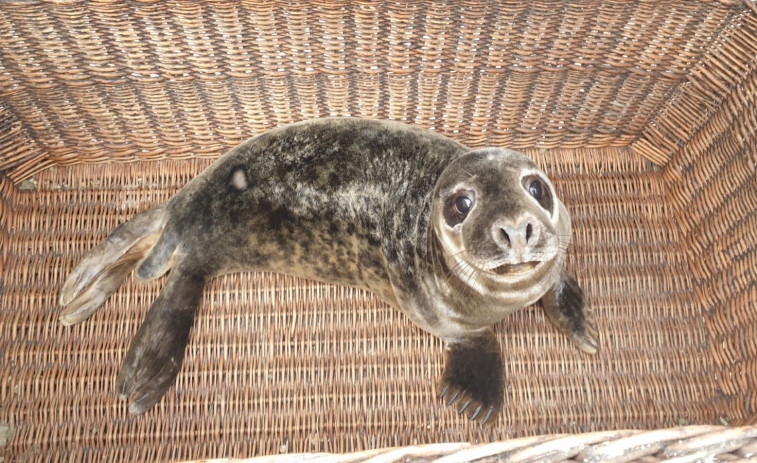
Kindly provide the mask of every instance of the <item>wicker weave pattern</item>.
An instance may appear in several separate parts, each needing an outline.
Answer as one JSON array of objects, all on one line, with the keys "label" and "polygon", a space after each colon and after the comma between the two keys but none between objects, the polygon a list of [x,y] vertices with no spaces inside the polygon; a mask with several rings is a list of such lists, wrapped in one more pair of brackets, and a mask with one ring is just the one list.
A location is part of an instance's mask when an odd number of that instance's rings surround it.
[{"label": "wicker weave pattern", "polygon": [[320,451],[339,452],[419,443],[496,440],[514,436],[638,427],[655,428],[685,423],[733,422],[747,412],[748,388],[724,396],[718,378],[721,352],[709,344],[706,324],[681,321],[698,319],[703,308],[689,289],[692,284],[680,236],[674,234],[660,170],[648,171],[644,162],[625,149],[559,150],[529,153],[541,159],[572,212],[576,231],[569,258],[598,314],[604,348],[596,359],[580,354],[546,322],[540,309],[528,309],[496,327],[506,350],[509,404],[493,432],[469,425],[436,401],[435,380],[441,372],[441,345],[404,318],[365,293],[268,274],[243,274],[217,279],[208,290],[179,382],[153,413],[137,418],[128,416],[113,392],[113,382],[128,343],[161,284],[129,281],[104,308],[84,324],[66,329],[56,321],[55,291],[80,255],[138,210],[164,201],[210,161],[164,162],[147,171],[137,163],[48,170],[37,177],[37,192],[7,190],[4,205],[7,235],[6,293],[0,296],[3,313],[0,351],[4,352],[2,369],[13,374],[0,388],[13,434],[10,455],[62,455],[71,452],[78,457],[187,459],[223,455],[246,455]]},{"label": "wicker weave pattern", "polygon": [[[563,2],[335,2],[310,0],[288,6],[273,2],[77,2],[0,1],[0,439],[0,457],[8,461],[96,461],[179,460],[301,452],[342,452],[444,442],[493,442],[526,435],[531,441],[496,443],[495,448],[520,445],[528,456],[552,442],[551,433],[609,432],[562,438],[594,447],[629,428],[654,430],[684,424],[757,424],[757,22],[753,5],[740,2],[567,1]],[[568,258],[598,316],[603,346],[598,357],[583,356],[549,325],[538,307],[524,310],[495,327],[506,351],[507,407],[493,431],[471,426],[437,401],[435,382],[441,371],[442,345],[367,293],[269,274],[240,274],[218,279],[209,286],[179,381],[154,411],[135,419],[117,399],[112,386],[126,348],[162,283],[129,281],[88,322],[68,329],[57,322],[56,299],[61,283],[80,256],[136,212],[166,200],[227,147],[277,124],[319,116],[348,115],[402,120],[439,131],[472,146],[495,145],[525,148],[549,172],[573,216],[574,235]],[[751,440],[736,450],[722,450],[726,457],[748,457],[757,451]],[[729,430],[708,434],[722,445]],[[649,461],[669,455],[646,448]],[[34,172],[36,181],[20,183]]]},{"label": "wicker weave pattern", "polygon": [[396,462],[419,461],[433,461],[437,463],[460,463],[472,461],[484,463],[506,461],[510,463],[551,462],[612,462],[616,463],[638,461],[652,462],[665,461],[747,461],[757,456],[757,428],[741,428],[731,429],[702,426],[644,432],[634,431],[614,431],[577,435],[541,436],[473,446],[463,443],[448,443],[390,449],[379,449],[345,455],[311,454],[264,457],[241,460],[218,460],[210,463],[267,463],[290,462],[294,459],[311,463]]},{"label": "wicker weave pattern", "polygon": [[[16,183],[47,165],[113,160],[128,161],[213,155],[251,135],[283,123],[327,115],[344,115],[401,120],[452,135],[470,146],[555,147],[623,146],[637,140],[647,125],[693,71],[713,75],[701,57],[715,44],[734,44],[728,58],[754,49],[748,35],[731,40],[731,27],[743,20],[754,20],[740,5],[715,2],[581,2],[568,2],[448,2],[230,2],[84,3],[4,2],[0,14],[0,115],[0,154],[5,154],[0,165]],[[658,163],[667,157],[644,142],[638,151]],[[645,130],[645,140],[658,141],[657,131]]]},{"label": "wicker weave pattern", "polygon": [[671,195],[679,200],[675,211],[676,227],[681,230],[680,243],[687,251],[693,287],[696,291],[696,304],[705,307],[709,343],[720,352],[715,358],[717,366],[716,373],[725,398],[744,394],[736,420],[757,424],[757,325],[754,311],[757,306],[757,141],[754,136],[757,125],[756,97],[757,73],[753,69],[723,100],[708,122],[691,136],[682,149],[676,151],[663,178],[672,186]]},{"label": "wicker weave pattern", "polygon": [[[632,145],[636,152],[660,164],[667,162],[674,153],[682,148],[710,119],[720,108],[732,90],[742,85],[750,74],[754,74],[757,63],[757,18],[751,10],[746,10],[730,18],[722,34],[708,45],[708,53],[692,68],[685,84],[679,86],[659,111],[656,117],[647,124],[642,137]],[[754,100],[754,96],[742,90],[738,95],[741,105]],[[745,115],[744,107],[740,109],[740,115]],[[754,113],[746,112],[748,118]]]}]

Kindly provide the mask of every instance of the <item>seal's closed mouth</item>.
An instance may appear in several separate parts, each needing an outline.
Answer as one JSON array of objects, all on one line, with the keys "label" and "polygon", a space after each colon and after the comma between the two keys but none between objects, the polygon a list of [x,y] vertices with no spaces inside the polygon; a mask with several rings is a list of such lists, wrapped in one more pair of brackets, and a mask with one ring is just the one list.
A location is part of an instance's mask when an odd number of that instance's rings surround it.
[{"label": "seal's closed mouth", "polygon": [[532,269],[537,266],[540,262],[534,261],[527,262],[516,264],[504,264],[494,268],[490,270],[499,275],[511,275],[524,273]]}]

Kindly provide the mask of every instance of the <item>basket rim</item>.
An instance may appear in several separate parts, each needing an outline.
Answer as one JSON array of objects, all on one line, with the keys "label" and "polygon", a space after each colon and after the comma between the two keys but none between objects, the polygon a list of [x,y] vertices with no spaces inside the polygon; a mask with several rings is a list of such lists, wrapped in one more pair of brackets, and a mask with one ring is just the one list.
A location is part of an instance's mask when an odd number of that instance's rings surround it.
[{"label": "basket rim", "polygon": [[400,447],[392,447],[340,454],[322,453],[303,453],[263,456],[246,459],[235,459],[189,460],[182,463],[273,463],[299,461],[326,463],[345,463],[363,461],[388,463],[432,459],[439,463],[463,462],[484,459],[506,459],[510,462],[559,461],[574,459],[581,461],[630,461],[657,455],[667,458],[693,458],[698,461],[726,454],[748,459],[757,456],[757,425],[737,427],[698,425],[690,425],[656,430],[627,430],[603,431],[579,434],[555,434],[520,438],[483,444],[460,443],[440,443]]}]

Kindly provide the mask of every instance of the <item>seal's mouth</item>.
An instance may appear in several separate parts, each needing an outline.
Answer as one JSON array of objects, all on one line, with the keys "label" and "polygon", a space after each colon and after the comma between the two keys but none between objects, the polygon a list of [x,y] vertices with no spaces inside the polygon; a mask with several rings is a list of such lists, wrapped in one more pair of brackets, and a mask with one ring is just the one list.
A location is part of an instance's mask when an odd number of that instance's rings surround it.
[{"label": "seal's mouth", "polygon": [[516,275],[525,273],[531,270],[536,267],[540,263],[537,261],[530,261],[517,264],[504,264],[489,270],[498,275]]}]

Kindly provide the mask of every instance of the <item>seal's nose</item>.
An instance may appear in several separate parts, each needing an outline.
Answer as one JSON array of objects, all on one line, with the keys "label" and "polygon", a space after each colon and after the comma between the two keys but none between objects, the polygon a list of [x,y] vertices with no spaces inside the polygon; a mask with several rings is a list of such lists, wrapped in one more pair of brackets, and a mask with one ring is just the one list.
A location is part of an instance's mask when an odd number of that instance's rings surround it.
[{"label": "seal's nose", "polygon": [[538,227],[534,226],[535,221],[529,217],[525,217],[515,222],[501,223],[494,227],[494,238],[496,243],[504,250],[510,251],[514,257],[524,257],[535,243],[538,235]]}]

